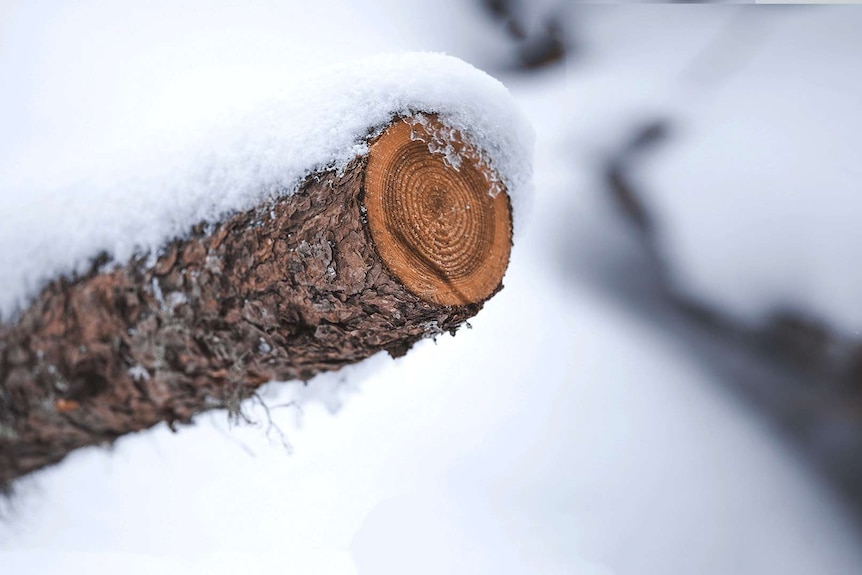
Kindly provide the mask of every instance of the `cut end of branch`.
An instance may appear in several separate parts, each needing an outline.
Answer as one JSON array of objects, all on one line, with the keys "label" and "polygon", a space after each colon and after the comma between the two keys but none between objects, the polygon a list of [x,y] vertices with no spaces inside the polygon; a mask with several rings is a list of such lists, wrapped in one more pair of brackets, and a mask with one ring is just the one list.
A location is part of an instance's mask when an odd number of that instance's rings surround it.
[{"label": "cut end of branch", "polygon": [[424,300],[441,305],[465,305],[484,301],[498,290],[508,264],[512,241],[511,210],[508,195],[501,192],[500,181],[475,148],[464,140],[459,132],[446,126],[434,116],[418,116],[395,122],[371,145],[365,182],[365,204],[370,232],[378,253],[388,268],[408,290]]}]

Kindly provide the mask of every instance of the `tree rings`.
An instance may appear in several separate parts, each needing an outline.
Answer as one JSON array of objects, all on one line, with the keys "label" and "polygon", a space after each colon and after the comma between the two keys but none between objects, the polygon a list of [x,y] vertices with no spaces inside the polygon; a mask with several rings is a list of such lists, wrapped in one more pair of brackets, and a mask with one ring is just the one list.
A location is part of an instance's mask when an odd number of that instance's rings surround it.
[{"label": "tree rings", "polygon": [[473,146],[464,141],[460,133],[444,125],[434,116],[418,116],[395,121],[371,145],[366,173],[364,202],[372,239],[383,262],[408,290],[425,300],[436,304],[458,306],[484,301],[498,289],[509,260],[512,233],[510,202],[497,177]]}]

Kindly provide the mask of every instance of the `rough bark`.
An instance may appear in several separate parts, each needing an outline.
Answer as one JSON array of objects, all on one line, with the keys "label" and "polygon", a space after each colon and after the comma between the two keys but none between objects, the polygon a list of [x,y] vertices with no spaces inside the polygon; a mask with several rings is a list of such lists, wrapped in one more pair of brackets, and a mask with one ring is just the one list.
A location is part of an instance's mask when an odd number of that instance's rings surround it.
[{"label": "rough bark", "polygon": [[14,323],[0,326],[0,486],[7,486],[17,477],[60,460],[77,447],[104,443],[164,421],[171,425],[189,422],[196,413],[215,408],[235,409],[261,385],[270,380],[307,380],[321,371],[333,370],[383,350],[399,357],[421,338],[456,329],[481,308],[484,300],[502,287],[497,277],[495,289],[484,298],[459,305],[439,305],[408,290],[380,257],[368,228],[362,196],[368,158],[363,156],[338,173],[331,171],[309,177],[294,195],[282,197],[214,225],[198,224],[188,236],[166,245],[154,263],[145,255],[120,265],[96,261],[91,272],[80,278],[60,278],[48,284]]}]

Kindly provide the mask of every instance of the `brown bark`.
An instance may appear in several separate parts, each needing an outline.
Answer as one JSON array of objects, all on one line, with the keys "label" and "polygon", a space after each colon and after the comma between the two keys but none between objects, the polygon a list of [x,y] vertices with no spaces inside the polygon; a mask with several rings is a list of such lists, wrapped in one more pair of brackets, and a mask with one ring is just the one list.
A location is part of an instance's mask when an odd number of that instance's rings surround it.
[{"label": "brown bark", "polygon": [[[0,486],[7,486],[19,476],[58,461],[77,447],[110,442],[122,435],[164,423],[188,423],[196,413],[215,408],[235,409],[266,381],[310,378],[385,350],[395,357],[403,354],[419,339],[448,331],[453,332],[480,309],[484,301],[499,289],[512,236],[508,200],[492,200],[486,187],[469,192],[473,202],[484,202],[486,215],[504,209],[503,256],[499,246],[492,251],[506,260],[480,279],[492,287],[452,305],[436,303],[433,295],[409,290],[378,251],[367,222],[364,189],[369,157],[362,157],[340,172],[329,171],[309,177],[296,192],[209,226],[202,223],[164,248],[153,265],[145,255],[103,271],[105,262],[94,262],[93,270],[82,277],[57,279],[46,286],[15,322],[0,326]],[[432,220],[445,225],[448,217],[463,217],[458,199],[431,202]],[[377,149],[416,145],[414,140],[387,142],[388,131],[371,147],[371,162]],[[453,167],[433,159],[435,168],[422,178],[452,178]],[[444,287],[453,283],[445,268],[430,266],[431,272]],[[396,235],[402,250],[417,251],[417,238]],[[447,238],[432,229],[425,236],[445,252]],[[402,183],[397,176],[386,184],[395,195]],[[468,218],[481,217],[482,210],[474,209]],[[470,169],[487,170],[487,166],[475,163]],[[489,180],[472,178],[473,187]],[[447,184],[438,189],[445,199]],[[473,244],[467,249],[490,250]]]}]

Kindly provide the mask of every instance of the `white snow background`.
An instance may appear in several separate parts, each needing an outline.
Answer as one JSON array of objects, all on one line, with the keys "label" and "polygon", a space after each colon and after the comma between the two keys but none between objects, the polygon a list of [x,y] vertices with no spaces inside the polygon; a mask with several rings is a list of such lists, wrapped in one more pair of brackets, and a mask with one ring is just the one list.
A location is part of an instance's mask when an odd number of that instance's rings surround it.
[{"label": "white snow background", "polygon": [[[593,65],[560,66],[530,77],[509,76],[505,82],[536,131],[535,200],[515,247],[505,287],[457,337],[425,342],[397,361],[382,356],[308,384],[273,384],[262,392],[277,428],[269,428],[265,409],[248,406],[260,425],[230,427],[223,413],[207,415],[173,435],[165,426],[118,441],[114,449],[80,449],[61,464],[24,480],[0,529],[0,573],[227,573],[252,569],[301,573],[818,574],[858,573],[862,560],[856,533],[834,498],[757,417],[663,330],[631,314],[593,287],[560,273],[555,231],[562,225],[598,229],[611,238],[619,224],[598,199],[587,160],[616,141],[631,118],[661,109],[701,117],[677,79],[736,13],[728,8],[692,11],[690,7],[605,7],[577,12]],[[136,195],[87,198],[88,189],[107,190],[131,173],[145,183],[188,173],[188,164],[214,148],[211,136],[236,119],[266,109],[307,73],[384,51],[443,50],[482,68],[507,48],[504,36],[471,3],[403,1],[324,2],[19,2],[0,9],[0,251],[48,245],[55,232],[36,221],[25,229],[15,214],[37,207],[62,229],[111,223],[111,210],[129,214]],[[700,105],[713,106],[697,146],[681,150],[649,174],[656,195],[699,174],[712,212],[734,219],[720,178],[743,176],[705,161],[713,145],[726,155],[751,131],[746,118],[777,122],[790,114],[757,115],[772,106],[767,93],[730,128],[722,121],[747,94],[745,80],[764,86],[763,69],[741,67],[727,91]],[[666,192],[671,233],[682,237],[677,262],[695,290],[715,272],[718,284],[743,289],[733,268],[706,269],[685,217],[705,199]],[[786,14],[787,22],[822,43],[847,13]],[[774,278],[794,272],[793,258],[769,258],[773,245],[740,240],[730,248],[768,254],[759,261]],[[752,300],[718,288],[708,296],[743,312]],[[96,237],[141,241],[122,219]],[[778,55],[799,33],[784,27],[766,38]],[[33,273],[15,269],[1,280],[22,289]],[[439,97],[454,105],[465,86],[440,85]],[[769,279],[752,283],[760,305],[768,305]],[[776,186],[794,182],[794,174],[771,169]],[[775,219],[770,230],[781,237],[786,218]],[[836,234],[849,233],[852,227],[824,226]],[[765,197],[742,197],[753,205],[766,204]],[[474,111],[488,99],[462,102]],[[720,224],[704,216],[701,229]]]}]

